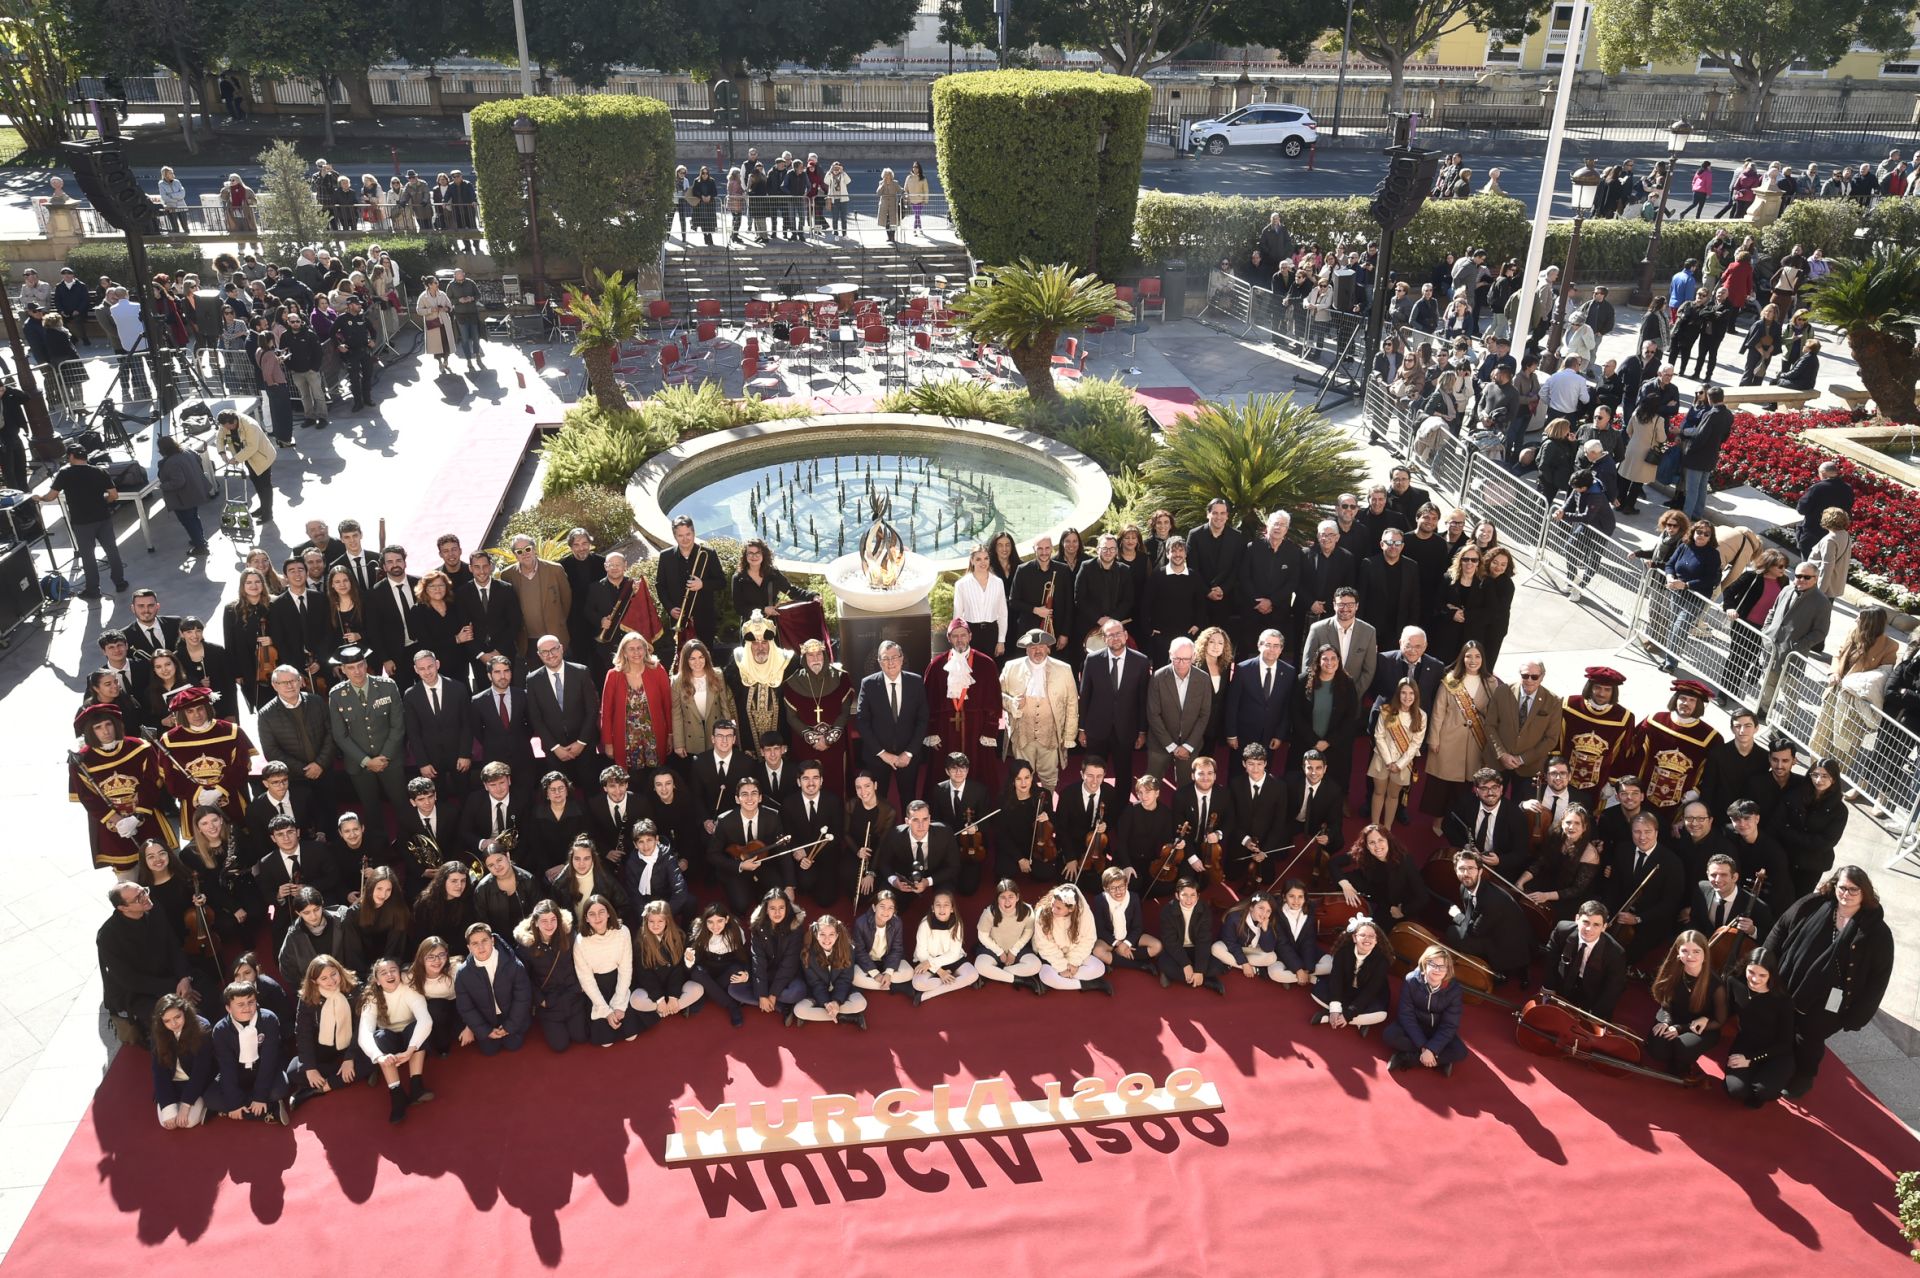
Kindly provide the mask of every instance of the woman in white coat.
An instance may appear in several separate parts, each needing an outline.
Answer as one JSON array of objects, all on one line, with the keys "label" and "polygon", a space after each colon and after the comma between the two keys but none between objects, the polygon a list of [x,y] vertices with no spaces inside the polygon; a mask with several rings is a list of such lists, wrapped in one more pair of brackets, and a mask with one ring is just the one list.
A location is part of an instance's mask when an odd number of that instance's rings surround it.
[{"label": "woman in white coat", "polygon": [[437,277],[428,275],[422,292],[418,295],[414,308],[423,325],[426,351],[439,362],[441,376],[449,374],[449,359],[452,353],[452,318],[453,304],[450,296],[441,288]]}]

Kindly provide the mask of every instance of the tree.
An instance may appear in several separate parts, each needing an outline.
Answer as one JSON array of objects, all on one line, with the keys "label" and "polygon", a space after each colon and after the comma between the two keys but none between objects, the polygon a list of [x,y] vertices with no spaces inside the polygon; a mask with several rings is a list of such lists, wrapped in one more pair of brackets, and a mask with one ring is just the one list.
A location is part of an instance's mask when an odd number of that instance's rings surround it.
[{"label": "tree", "polygon": [[669,23],[686,44],[677,64],[743,82],[753,69],[772,69],[787,62],[822,69],[844,69],[868,49],[900,41],[912,27],[919,0],[735,0],[664,0]]},{"label": "tree", "polygon": [[[218,101],[217,77],[229,31],[238,17],[235,0],[65,0],[65,8],[75,44],[75,61],[100,74],[147,75],[156,64],[169,68],[199,101],[199,112],[210,130],[215,124],[214,108]],[[184,141],[190,152],[199,149],[188,121],[183,121]]]},{"label": "tree", "polygon": [[584,357],[588,385],[602,408],[610,412],[626,408],[628,403],[612,369],[613,357],[621,343],[631,337],[645,320],[645,308],[635,287],[620,273],[594,272],[595,294],[583,290],[572,293],[570,307],[581,323],[572,353]]},{"label": "tree", "polygon": [[[681,28],[683,17],[678,0],[570,0],[566,3],[524,3],[529,55],[543,74],[553,70],[586,87],[605,85],[619,66],[679,67],[686,64],[687,47]],[[518,57],[511,0],[466,0],[484,8],[491,41],[510,62]]]},{"label": "tree", "polygon": [[1390,78],[1389,109],[1400,110],[1404,104],[1404,76],[1408,60],[1454,31],[1468,27],[1490,31],[1531,32],[1537,29],[1537,15],[1545,9],[1547,0],[1353,0],[1353,32],[1355,49],[1385,66]]},{"label": "tree", "polygon": [[1293,0],[1286,4],[1247,5],[1225,4],[1208,23],[1204,32],[1207,38],[1225,45],[1273,49],[1287,60],[1296,64],[1304,61],[1315,45],[1328,31],[1343,26],[1345,9],[1343,0]]},{"label": "tree", "polygon": [[985,278],[970,285],[952,304],[963,330],[975,341],[1002,344],[1025,379],[1029,397],[1048,405],[1058,404],[1061,398],[1052,380],[1051,357],[1061,332],[1081,330],[1109,313],[1124,321],[1132,316],[1129,308],[1118,300],[1113,287],[1090,274],[1077,275],[1066,265],[1040,266],[1026,258],[1013,265],[985,268]]},{"label": "tree", "polygon": [[301,249],[325,240],[329,223],[308,181],[308,165],[290,143],[277,140],[257,156],[264,173],[257,198],[263,243],[272,258],[291,262]]},{"label": "tree", "polygon": [[1916,407],[1915,383],[1920,374],[1920,359],[1915,356],[1916,337],[1920,335],[1920,249],[1891,247],[1881,244],[1867,258],[1835,260],[1828,274],[1816,284],[1807,305],[1813,320],[1842,330],[1863,385],[1872,396],[1881,415],[1904,424],[1920,420]]},{"label": "tree", "polygon": [[1690,62],[1702,54],[1719,59],[1747,101],[1747,122],[1756,129],[1763,120],[1766,100],[1776,79],[1799,61],[1821,71],[1834,66],[1856,43],[1882,52],[1903,54],[1915,43],[1910,24],[1916,0],[1596,0],[1595,13],[1600,61],[1609,73],[1657,59],[1683,59]]},{"label": "tree", "polygon": [[[1295,60],[1345,12],[1341,0],[1298,0],[1260,5],[1235,4],[1227,0],[1021,0],[1013,6],[1008,35],[1010,50],[1046,45],[1097,51],[1108,68],[1120,74],[1137,75],[1165,64],[1194,42],[1204,38],[1226,44],[1270,47]],[[942,34],[958,43],[996,46],[998,38],[994,0],[941,0]]]},{"label": "tree", "polygon": [[372,115],[365,71],[390,48],[393,13],[379,0],[255,0],[230,27],[228,51],[231,61],[254,68],[314,80],[321,88],[324,144],[334,146],[332,90],[337,82],[346,86],[355,114]]},{"label": "tree", "polygon": [[1348,435],[1317,412],[1286,396],[1255,395],[1242,407],[1205,401],[1191,414],[1182,414],[1166,429],[1157,452],[1143,466],[1147,506],[1167,508],[1174,516],[1176,528],[1201,522],[1209,501],[1222,497],[1244,527],[1255,529],[1272,511],[1289,511],[1297,530],[1307,530],[1333,511],[1339,493],[1357,491],[1367,475]]},{"label": "tree", "polygon": [[0,61],[9,65],[6,74],[0,76],[0,111],[21,134],[27,150],[49,152],[67,137],[66,115],[68,91],[67,26],[50,0],[0,0]]}]

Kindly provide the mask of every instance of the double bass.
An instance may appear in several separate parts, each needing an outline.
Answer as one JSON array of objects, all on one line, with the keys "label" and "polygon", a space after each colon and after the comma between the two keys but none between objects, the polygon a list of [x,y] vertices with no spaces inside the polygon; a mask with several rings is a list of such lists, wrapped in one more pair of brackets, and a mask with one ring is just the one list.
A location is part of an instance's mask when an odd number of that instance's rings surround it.
[{"label": "double bass", "polygon": [[1691,1086],[1688,1080],[1641,1064],[1644,1040],[1618,1024],[1595,1016],[1546,990],[1527,1002],[1515,1018],[1517,1044],[1539,1055],[1574,1059],[1604,1074],[1618,1076],[1629,1073],[1655,1078],[1681,1086]]}]

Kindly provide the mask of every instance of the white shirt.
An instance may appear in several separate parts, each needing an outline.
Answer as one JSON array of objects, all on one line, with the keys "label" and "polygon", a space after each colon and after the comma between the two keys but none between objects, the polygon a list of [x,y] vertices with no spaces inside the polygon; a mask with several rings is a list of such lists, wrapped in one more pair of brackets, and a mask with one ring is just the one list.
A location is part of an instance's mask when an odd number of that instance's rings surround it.
[{"label": "white shirt", "polygon": [[1025,695],[1029,697],[1046,698],[1046,678],[1048,659],[1044,658],[1038,664],[1029,659],[1027,663],[1027,685]]},{"label": "white shirt", "polygon": [[146,349],[146,337],[140,316],[140,308],[129,298],[123,298],[108,309],[115,327],[122,349],[129,352]]},{"label": "white shirt", "polygon": [[1186,698],[1188,685],[1190,675],[1184,678],[1176,674],[1173,681],[1176,689],[1178,705],[1183,709]]},{"label": "white shirt", "polygon": [[[492,992],[499,959],[499,950],[497,944],[488,959],[484,961],[473,960],[486,974],[490,990]],[[498,1001],[497,992],[492,993],[494,1011],[496,1015],[500,1013],[501,1009]]]},{"label": "white shirt", "polygon": [[1355,628],[1354,624],[1350,623],[1343,626],[1336,617],[1334,631],[1343,669],[1347,663]]},{"label": "white shirt", "polygon": [[989,573],[986,585],[982,586],[972,573],[966,573],[955,583],[953,598],[953,615],[973,625],[988,623],[997,625],[1001,643],[1006,641],[1009,618],[1006,592],[1000,581]]},{"label": "white shirt", "polygon": [[1544,389],[1549,411],[1559,414],[1574,413],[1591,398],[1591,387],[1583,374],[1571,368],[1564,367],[1547,378]]}]

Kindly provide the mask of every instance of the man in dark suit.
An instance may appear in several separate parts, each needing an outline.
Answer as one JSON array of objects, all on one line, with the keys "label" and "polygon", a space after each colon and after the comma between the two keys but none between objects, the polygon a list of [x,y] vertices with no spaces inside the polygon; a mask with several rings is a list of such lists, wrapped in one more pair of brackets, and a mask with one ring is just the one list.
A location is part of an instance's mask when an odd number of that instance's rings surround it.
[{"label": "man in dark suit", "polygon": [[1304,562],[1301,547],[1289,539],[1291,516],[1282,510],[1268,517],[1264,537],[1252,541],[1242,554],[1240,578],[1237,590],[1240,633],[1236,638],[1242,648],[1252,647],[1257,631],[1272,628],[1289,637],[1300,633],[1296,608],[1296,593],[1300,589]]},{"label": "man in dark suit", "polygon": [[479,748],[479,758],[487,763],[501,763],[510,768],[514,810],[523,810],[531,794],[536,772],[528,694],[516,684],[512,658],[503,654],[488,661],[486,685],[469,699],[470,720]]},{"label": "man in dark suit", "polygon": [[[1379,700],[1389,699],[1401,680],[1411,678],[1420,690],[1422,710],[1431,712],[1446,666],[1428,653],[1428,637],[1425,631],[1416,627],[1406,627],[1397,636],[1400,646],[1397,651],[1382,652],[1377,659],[1374,681],[1369,692],[1375,701],[1374,712],[1377,716]],[[1393,638],[1381,633],[1379,639]]]},{"label": "man in dark suit", "polygon": [[[670,660],[686,638],[698,637],[715,649],[717,661],[724,651],[716,641],[719,599],[727,584],[717,554],[697,541],[693,521],[684,514],[673,519],[672,529],[675,545],[660,552],[656,572],[657,592],[664,630],[660,642],[664,659]],[[684,622],[680,615],[684,603],[693,616]]]},{"label": "man in dark suit", "polygon": [[1241,574],[1241,563],[1248,541],[1247,535],[1229,523],[1230,509],[1226,501],[1215,497],[1207,504],[1207,522],[1193,528],[1187,535],[1188,558],[1191,571],[1200,578],[1203,591],[1203,614],[1208,624],[1231,628]]},{"label": "man in dark suit", "polygon": [[473,624],[476,653],[472,664],[475,687],[486,681],[488,663],[494,655],[514,655],[521,622],[518,600],[507,580],[494,578],[492,558],[486,551],[478,551],[470,559],[470,575],[456,586],[455,595]]},{"label": "man in dark suit", "polygon": [[1269,772],[1270,752],[1258,741],[1250,741],[1241,748],[1242,769],[1230,779],[1228,787],[1234,819],[1226,871],[1236,881],[1263,881],[1279,860],[1292,856],[1284,847],[1286,784]]},{"label": "man in dark suit", "polygon": [[1484,872],[1479,855],[1464,849],[1454,854],[1453,865],[1459,885],[1459,903],[1449,907],[1448,942],[1455,948],[1486,961],[1500,983],[1512,978],[1524,981],[1533,944],[1532,926],[1513,897]]},{"label": "man in dark suit", "polygon": [[[797,885],[824,909],[837,903],[847,877],[844,808],[841,797],[825,788],[823,766],[816,760],[805,760],[797,766],[797,786],[782,816],[796,832],[802,845],[827,836],[828,842],[818,849],[795,856]],[[975,814],[986,816],[984,807]]]},{"label": "man in dark suit", "polygon": [[1813,548],[1827,533],[1819,521],[1827,508],[1839,508],[1851,515],[1856,497],[1851,486],[1841,475],[1840,462],[1831,459],[1822,462],[1818,469],[1818,479],[1806,489],[1795,508],[1801,519],[1796,532],[1796,547],[1802,561],[1810,556]]},{"label": "man in dark suit", "polygon": [[709,833],[720,814],[736,806],[738,785],[751,778],[758,787],[762,778],[757,762],[738,747],[738,731],[731,720],[719,720],[710,732],[710,749],[692,757],[690,764],[693,788]]},{"label": "man in dark suit", "polygon": [[762,806],[760,785],[756,776],[741,777],[733,791],[739,805],[719,816],[708,844],[708,862],[716,881],[722,885],[731,908],[740,917],[745,917],[768,890],[783,889],[791,896],[794,885],[793,856],[779,856],[773,859],[734,856],[727,849],[759,843],[770,852],[787,832],[778,814]]},{"label": "man in dark suit", "polygon": [[1296,611],[1303,632],[1317,622],[1333,616],[1335,590],[1357,584],[1358,566],[1352,554],[1341,548],[1339,524],[1330,518],[1319,524],[1315,542],[1303,552],[1300,585],[1296,595]]},{"label": "man in dark suit", "polygon": [[[862,765],[881,779],[880,798],[887,798],[889,776],[898,787],[898,804],[903,808],[917,797],[919,775],[929,717],[921,676],[904,670],[904,653],[899,644],[888,639],[879,648],[880,671],[865,677],[860,684],[856,716],[862,749]],[[1056,602],[1070,594],[1070,581],[1064,595],[1056,594]]]},{"label": "man in dark suit", "polygon": [[455,976],[455,1001],[462,1023],[474,1036],[474,1045],[484,1055],[519,1050],[532,1023],[532,984],[524,966],[518,960],[508,939],[495,935],[485,922],[469,924],[464,939],[468,957]]},{"label": "man in dark suit", "polygon": [[1627,965],[1621,946],[1607,933],[1608,919],[1607,909],[1600,901],[1583,902],[1575,919],[1557,924],[1548,944],[1541,988],[1600,1018],[1611,1020],[1627,982]]},{"label": "man in dark suit", "polygon": [[1531,855],[1528,821],[1519,804],[1506,798],[1504,776],[1494,768],[1480,768],[1469,779],[1471,791],[1460,796],[1445,822],[1445,842],[1457,847],[1471,845],[1483,854],[1483,860],[1511,883],[1518,881]]},{"label": "man in dark suit", "polygon": [[1297,671],[1281,659],[1284,646],[1283,632],[1276,627],[1263,630],[1258,639],[1258,654],[1239,663],[1227,692],[1225,728],[1229,750],[1241,752],[1254,743],[1263,747],[1266,762],[1276,756],[1288,734]]},{"label": "man in dark suit", "polygon": [[1090,753],[1082,760],[1079,784],[1070,787],[1061,785],[1053,817],[1062,864],[1062,878],[1076,879],[1093,834],[1098,831],[1107,835],[1109,848],[1117,831],[1119,811],[1115,809],[1117,789],[1106,781],[1106,761]]},{"label": "man in dark suit", "polygon": [[1373,627],[1376,638],[1398,636],[1405,626],[1416,624],[1423,615],[1418,566],[1404,555],[1406,532],[1398,528],[1387,528],[1380,533],[1377,552],[1361,561],[1358,574],[1359,605],[1358,616]]},{"label": "man in dark suit", "polygon": [[656,900],[665,901],[682,929],[692,928],[698,905],[674,856],[662,851],[657,831],[650,819],[642,818],[632,824],[629,833],[634,852],[625,858],[620,868],[631,909],[636,920],[647,905]]},{"label": "man in dark suit", "polygon": [[1130,793],[1135,753],[1145,745],[1147,689],[1152,675],[1151,664],[1143,654],[1128,646],[1129,635],[1125,624],[1111,618],[1101,626],[1106,651],[1085,658],[1078,689],[1080,713],[1078,743],[1087,753],[1104,758],[1118,794]]},{"label": "man in dark suit", "polygon": [[931,809],[924,801],[916,800],[908,805],[906,822],[887,834],[882,840],[878,856],[879,877],[882,884],[903,896],[930,896],[931,892],[955,889],[961,855],[950,829],[933,823]]},{"label": "man in dark suit", "polygon": [[413,665],[416,681],[403,694],[407,747],[415,772],[435,780],[445,801],[455,805],[471,790],[474,729],[470,696],[464,685],[445,677],[437,655],[423,648],[415,654]]},{"label": "man in dark suit", "polygon": [[1309,852],[1302,860],[1303,869],[1309,870],[1321,853],[1331,856],[1343,847],[1344,796],[1340,788],[1328,775],[1327,762],[1319,750],[1308,750],[1302,756],[1302,773],[1288,777],[1284,814],[1286,819],[1285,836],[1298,850],[1307,839],[1318,844],[1318,852]]},{"label": "man in dark suit", "polygon": [[[954,833],[956,844],[969,821],[986,817],[993,811],[993,802],[984,787],[969,778],[971,764],[966,754],[955,750],[945,758],[946,780],[933,787],[928,794],[933,822]],[[971,896],[980,886],[985,860],[967,857],[963,850],[957,876],[957,889],[961,897]]]},{"label": "man in dark suit", "polygon": [[1206,987],[1224,995],[1224,985],[1212,971],[1211,947],[1214,937],[1214,925],[1210,905],[1200,897],[1196,881],[1182,876],[1177,885],[1173,899],[1161,908],[1158,933],[1161,949],[1157,959],[1163,988],[1176,981],[1192,988]]},{"label": "man in dark suit", "polygon": [[461,857],[479,860],[481,843],[507,836],[511,832],[517,846],[519,821],[522,810],[512,791],[515,770],[504,761],[495,760],[484,764],[479,770],[481,791],[472,795],[462,806],[456,826],[455,844]]},{"label": "man in dark suit", "polygon": [[319,831],[325,827],[317,820],[311,791],[303,793],[292,788],[292,769],[285,762],[271,761],[263,765],[261,775],[261,794],[251,799],[247,807],[244,846],[241,854],[246,865],[260,861],[272,848],[267,824],[276,816],[290,817],[302,829]]},{"label": "man in dark suit", "polygon": [[363,531],[355,519],[342,520],[339,526],[339,538],[344,550],[336,557],[330,553],[327,561],[330,568],[336,563],[347,565],[364,602],[381,577],[380,558],[363,547]]},{"label": "man in dark suit", "polygon": [[136,590],[130,599],[135,620],[124,629],[132,651],[150,659],[156,651],[171,651],[178,646],[181,617],[172,615],[162,615],[157,594],[153,589],[144,587]]},{"label": "man in dark suit", "polygon": [[1391,489],[1388,498],[1388,504],[1401,515],[1407,528],[1411,529],[1417,524],[1420,508],[1432,500],[1428,491],[1413,485],[1411,471],[1405,466],[1394,466],[1390,475]]},{"label": "man in dark suit", "polygon": [[756,760],[765,803],[776,810],[781,810],[791,800],[796,788],[797,774],[795,766],[786,759],[787,745],[777,731],[769,730],[760,735]]},{"label": "man in dark suit", "polygon": [[1634,936],[1623,945],[1628,967],[1637,968],[1650,955],[1658,959],[1672,938],[1674,921],[1688,891],[1679,859],[1662,844],[1660,822],[1651,810],[1643,810],[1632,818],[1629,830],[1632,846],[1614,855],[1613,864],[1608,867],[1605,896],[1615,924],[1634,925]]},{"label": "man in dark suit", "polygon": [[268,634],[278,651],[281,663],[293,666],[309,678],[321,672],[323,658],[331,652],[333,640],[327,621],[324,596],[309,584],[306,566],[298,556],[291,556],[282,563],[287,589],[268,605]]},{"label": "man in dark suit", "polygon": [[640,820],[652,818],[651,798],[632,789],[630,775],[620,764],[608,764],[598,775],[598,790],[585,802],[587,826],[596,848],[614,867],[619,868],[633,847],[633,828]]},{"label": "man in dark suit", "polygon": [[1025,634],[1038,628],[1054,636],[1053,654],[1066,660],[1068,643],[1073,633],[1073,579],[1071,571],[1053,557],[1052,537],[1043,535],[1035,540],[1033,557],[1016,569],[1011,582],[1008,636]]},{"label": "man in dark suit", "polygon": [[534,646],[541,666],[527,676],[525,687],[532,730],[541,741],[548,762],[566,774],[575,787],[588,793],[594,790],[602,761],[595,748],[598,740],[598,694],[584,665],[564,661],[563,643],[554,635],[541,635]]},{"label": "man in dark suit", "polygon": [[302,838],[302,829],[293,818],[275,814],[267,823],[270,850],[252,867],[258,893],[269,907],[274,945],[277,951],[296,914],[295,899],[303,887],[317,892],[326,905],[346,905],[349,892],[358,889],[358,866],[347,867],[334,856],[327,844]]},{"label": "man in dark suit", "polygon": [[1224,873],[1231,862],[1232,835],[1236,822],[1232,796],[1226,787],[1218,783],[1217,769],[1210,755],[1199,755],[1193,762],[1190,782],[1176,793],[1173,804],[1173,822],[1175,829],[1185,826],[1191,830],[1186,839],[1186,857],[1177,873],[1200,874],[1193,862],[1196,858],[1205,866],[1217,859]]},{"label": "man in dark suit", "polygon": [[1735,926],[1757,944],[1765,938],[1775,917],[1767,904],[1750,890],[1739,885],[1736,863],[1730,855],[1719,853],[1709,859],[1705,878],[1693,887],[1678,921],[1682,925],[1712,936],[1722,926]]},{"label": "man in dark suit", "polygon": [[377,669],[394,679],[403,691],[413,681],[412,660],[415,642],[409,617],[419,580],[406,572],[406,551],[399,546],[388,546],[381,553],[382,574],[363,598],[367,610],[368,624],[376,654]]},{"label": "man in dark suit", "polygon": [[447,861],[463,860],[455,843],[459,833],[457,804],[445,803],[433,779],[417,775],[407,785],[408,809],[398,814],[394,842],[399,851],[396,867],[407,879],[411,895],[425,887],[425,878]]}]

